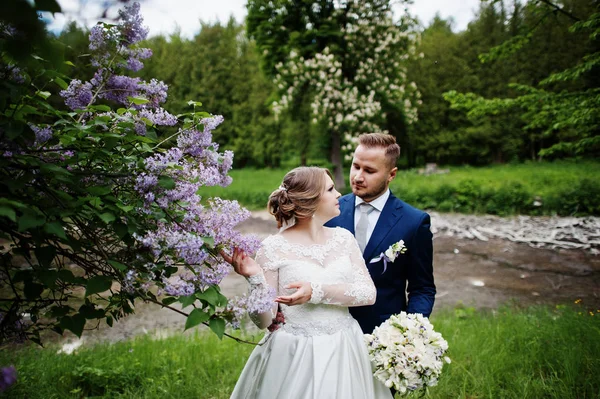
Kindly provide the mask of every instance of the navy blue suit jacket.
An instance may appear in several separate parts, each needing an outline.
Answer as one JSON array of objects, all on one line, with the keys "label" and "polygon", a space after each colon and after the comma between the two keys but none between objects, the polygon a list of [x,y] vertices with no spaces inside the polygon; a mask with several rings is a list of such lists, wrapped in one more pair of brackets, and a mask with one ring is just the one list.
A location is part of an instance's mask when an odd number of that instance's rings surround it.
[{"label": "navy blue suit jacket", "polygon": [[[377,289],[377,297],[375,305],[350,308],[350,312],[359,323],[364,333],[370,333],[393,314],[403,311],[410,313],[421,313],[428,318],[432,310],[436,292],[434,281],[432,264],[433,256],[432,234],[430,230],[430,215],[409,205],[390,194],[363,254],[365,262]],[[340,226],[355,234],[354,223],[355,194],[348,194],[339,199],[341,214],[325,224],[330,227]],[[388,263],[384,273],[383,260],[370,264],[372,259],[377,257],[390,246],[402,239],[408,251],[399,255],[393,263]]]}]

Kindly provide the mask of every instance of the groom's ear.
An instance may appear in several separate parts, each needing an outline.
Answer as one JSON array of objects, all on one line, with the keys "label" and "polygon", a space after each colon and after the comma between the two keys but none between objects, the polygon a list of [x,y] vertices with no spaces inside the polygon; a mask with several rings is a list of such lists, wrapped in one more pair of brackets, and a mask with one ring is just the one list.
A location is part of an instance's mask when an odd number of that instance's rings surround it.
[{"label": "groom's ear", "polygon": [[396,176],[398,168],[396,167],[392,168],[389,173],[388,183],[392,181]]}]

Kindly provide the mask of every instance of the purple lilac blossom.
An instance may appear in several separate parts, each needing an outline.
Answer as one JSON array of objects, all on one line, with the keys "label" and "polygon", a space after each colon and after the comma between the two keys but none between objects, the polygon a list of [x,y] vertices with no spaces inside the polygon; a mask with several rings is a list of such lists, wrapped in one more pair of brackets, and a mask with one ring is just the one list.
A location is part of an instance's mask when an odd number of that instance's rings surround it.
[{"label": "purple lilac blossom", "polygon": [[121,35],[117,26],[110,26],[100,23],[92,28],[89,38],[89,48],[93,53],[91,62],[94,67],[100,67],[103,65],[107,64],[111,57],[111,47],[114,47],[118,42]]},{"label": "purple lilac blossom", "polygon": [[20,68],[16,66],[12,65],[9,65],[10,77],[10,79],[16,83],[21,84],[25,82],[25,77]]},{"label": "purple lilac blossom", "polygon": [[134,270],[129,270],[126,274],[126,275],[123,281],[122,288],[125,292],[129,293],[133,293],[135,290],[134,284],[138,276],[138,273]]},{"label": "purple lilac blossom", "polygon": [[145,166],[148,171],[152,173],[160,174],[164,170],[170,166],[178,164],[183,155],[182,151],[178,148],[174,147],[167,151],[163,154],[160,153],[146,159],[145,162]]},{"label": "purple lilac blossom", "polygon": [[233,313],[233,320],[231,323],[232,327],[236,328],[240,328],[241,321],[246,312],[251,313],[263,313],[271,310],[274,304],[276,293],[274,289],[268,286],[261,286],[253,289],[245,295],[240,297],[236,297],[229,301],[227,309]]},{"label": "purple lilac blossom", "polygon": [[35,134],[36,138],[35,143],[37,145],[44,143],[47,141],[52,137],[53,133],[49,125],[45,127],[39,127],[32,124],[29,124],[30,128],[32,129]]},{"label": "purple lilac blossom", "polygon": [[169,113],[163,108],[157,108],[152,110],[148,109],[143,109],[137,114],[141,118],[145,118],[151,121],[153,125],[162,126],[174,126],[177,122],[177,117]]},{"label": "purple lilac blossom", "polygon": [[128,69],[136,72],[142,69],[144,65],[141,61],[141,59],[146,59],[152,57],[152,50],[147,48],[137,48],[135,49],[125,49],[123,52],[125,57],[127,55],[127,60],[123,66]]},{"label": "purple lilac blossom", "polygon": [[134,124],[134,129],[136,133],[137,134],[141,136],[145,136],[147,131],[146,128],[146,123],[143,121],[136,121]]},{"label": "purple lilac blossom", "polygon": [[145,98],[150,102],[138,107],[140,108],[156,108],[160,104],[165,102],[167,98],[167,94],[168,86],[163,82],[153,78],[150,82],[139,82],[138,87],[139,90],[145,93]]},{"label": "purple lilac blossom", "polygon": [[100,97],[125,105],[131,104],[127,97],[139,95],[139,86],[140,78],[134,76],[134,78],[122,75],[112,75],[107,80],[102,93],[101,92]]},{"label": "purple lilac blossom", "polygon": [[0,392],[3,392],[17,381],[17,372],[14,366],[10,366],[4,367],[0,370]]},{"label": "purple lilac blossom", "polygon": [[164,293],[171,296],[188,296],[194,294],[196,291],[194,284],[188,282],[183,280],[177,275],[169,280],[164,280],[163,282],[165,286],[164,289]]},{"label": "purple lilac blossom", "polygon": [[127,45],[134,44],[145,39],[149,31],[149,29],[143,26],[143,18],[140,13],[140,5],[138,2],[134,2],[131,6],[125,6],[125,10],[119,10],[119,16],[121,20],[119,24],[121,28],[123,39]]},{"label": "purple lilac blossom", "polygon": [[82,83],[79,79],[73,79],[70,83],[67,89],[60,92],[60,95],[65,99],[65,103],[70,109],[74,110],[83,109],[87,107],[91,102],[93,98],[92,89],[92,84],[89,82]]},{"label": "purple lilac blossom", "polygon": [[237,201],[224,200],[219,198],[215,198],[210,201],[211,209],[205,211],[204,226],[214,239],[216,245],[222,245],[230,251],[233,247],[237,247],[249,254],[253,254],[260,246],[260,241],[256,236],[248,235],[243,235],[234,229],[235,227],[250,216],[250,212],[246,209],[242,208]]}]

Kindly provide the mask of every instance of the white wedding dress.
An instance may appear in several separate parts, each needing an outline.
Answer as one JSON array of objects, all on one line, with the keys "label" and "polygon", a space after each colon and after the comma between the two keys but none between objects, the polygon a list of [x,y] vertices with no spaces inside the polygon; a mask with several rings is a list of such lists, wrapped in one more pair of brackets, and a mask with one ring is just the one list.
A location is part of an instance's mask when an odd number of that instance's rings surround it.
[{"label": "white wedding dress", "polygon": [[[307,246],[288,242],[281,234],[266,237],[256,259],[265,273],[248,279],[253,290],[265,283],[276,289],[279,295],[289,295],[293,291],[283,288],[294,281],[310,281],[313,291],[309,303],[293,306],[280,305],[285,318],[285,324],[272,333],[267,333],[248,360],[230,398],[283,399],[366,399],[392,398],[390,391],[381,383],[374,379],[363,334],[358,324],[349,314],[348,307],[366,305],[374,303],[376,291],[356,242],[351,233],[341,228],[327,229],[328,239],[326,244]],[[254,316],[253,320],[262,328],[269,325],[277,309],[276,304],[271,312]]]}]

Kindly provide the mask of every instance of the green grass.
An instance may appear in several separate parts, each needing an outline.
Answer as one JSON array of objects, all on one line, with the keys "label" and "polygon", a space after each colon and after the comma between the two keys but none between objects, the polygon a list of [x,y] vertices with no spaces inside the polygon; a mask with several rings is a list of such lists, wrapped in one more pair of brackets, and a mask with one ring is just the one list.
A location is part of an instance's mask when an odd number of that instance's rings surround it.
[{"label": "green grass", "polygon": [[[435,312],[431,319],[435,327],[449,342],[449,355],[453,362],[445,366],[439,385],[430,389],[425,398],[515,398],[582,399],[600,397],[600,379],[597,374],[600,369],[600,310],[594,310],[595,317],[582,309],[560,306],[521,309],[507,306],[495,311],[476,311],[471,308],[447,309]],[[228,398],[253,347],[225,338],[222,342],[207,331],[188,336],[178,335],[156,341],[146,336],[130,341],[81,349],[73,355],[57,354],[55,346],[42,349],[34,347],[0,352],[0,365],[14,364],[18,371],[18,382],[5,393],[6,398],[78,398],[85,397],[114,398]]]},{"label": "green grass", "polygon": [[[498,165],[480,168],[468,167],[450,167],[450,173],[425,176],[418,174],[416,170],[400,171],[391,185],[393,192],[402,199],[419,208],[447,212],[472,213],[506,215],[522,214],[535,215],[600,215],[600,166],[600,162],[586,161],[551,162]],[[229,188],[209,187],[201,189],[201,195],[206,197],[215,196],[230,199],[236,199],[243,205],[251,209],[265,209],[268,197],[280,184],[287,170],[280,169],[243,169],[232,171],[233,183]]]}]

